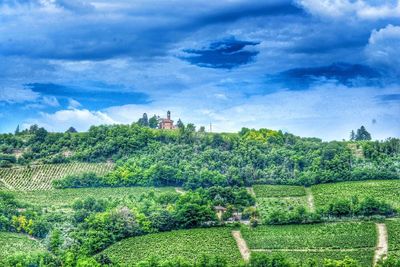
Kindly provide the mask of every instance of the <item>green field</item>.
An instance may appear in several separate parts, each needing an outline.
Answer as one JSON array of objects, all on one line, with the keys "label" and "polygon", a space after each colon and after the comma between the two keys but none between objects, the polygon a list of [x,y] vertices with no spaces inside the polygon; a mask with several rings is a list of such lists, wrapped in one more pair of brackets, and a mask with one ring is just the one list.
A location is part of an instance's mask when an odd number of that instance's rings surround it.
[{"label": "green field", "polygon": [[70,163],[66,164],[50,164],[29,166],[10,168],[0,168],[0,189],[3,189],[15,191],[24,191],[47,190],[52,189],[52,182],[53,180],[62,178],[67,175],[74,175],[89,172],[93,172],[99,175],[103,175],[109,172],[114,168],[114,164],[110,163]]},{"label": "green field", "polygon": [[377,181],[368,181],[348,182],[344,182],[328,184],[324,184],[312,186],[312,191],[314,198],[315,204],[317,208],[325,206],[332,201],[332,199],[338,198],[342,198],[351,199],[352,196],[356,196],[361,199],[362,199],[368,196],[381,200],[385,201],[391,204],[396,208],[400,208],[400,180],[381,180]]},{"label": "green field", "polygon": [[387,220],[386,223],[388,233],[389,253],[390,254],[392,254],[400,256],[400,219],[396,219],[398,220]]},{"label": "green field", "polygon": [[320,224],[298,225],[270,226],[262,226],[252,229],[243,226],[241,230],[243,237],[246,241],[250,250],[254,253],[267,253],[282,254],[295,259],[304,260],[308,258],[316,258],[321,260],[325,258],[338,259],[343,259],[346,255],[358,260],[367,266],[371,265],[374,253],[374,248],[376,244],[376,229],[374,223],[358,222],[343,222],[339,223],[330,223]]},{"label": "green field", "polygon": [[156,257],[162,259],[173,259],[177,257],[183,257],[194,261],[202,255],[219,256],[224,257],[229,263],[237,263],[241,261],[241,256],[231,232],[231,228],[209,228],[207,229],[201,229],[181,230],[147,235],[126,239],[119,242],[106,249],[103,253],[109,256],[112,261],[126,266],[130,266],[137,262],[150,257]]},{"label": "green field", "polygon": [[42,208],[50,208],[55,209],[69,207],[74,201],[88,197],[93,197],[97,199],[106,199],[119,200],[130,199],[132,200],[144,193],[154,191],[155,193],[168,192],[175,192],[175,189],[171,187],[156,188],[148,187],[120,187],[118,188],[90,188],[68,189],[62,189],[38,191],[19,192],[15,192],[16,198],[22,202],[29,203]]},{"label": "green field", "polygon": [[44,249],[40,243],[34,240],[29,239],[27,235],[5,232],[0,232],[0,259],[4,258],[11,255],[15,254],[32,253],[44,251]]},{"label": "green field", "polygon": [[270,185],[254,185],[253,188],[256,198],[258,210],[262,221],[266,220],[273,211],[288,212],[292,211],[299,207],[303,207],[307,208],[307,200],[305,188],[301,186]]},{"label": "green field", "polygon": [[333,250],[320,252],[306,251],[308,252],[298,251],[289,251],[291,252],[283,251],[261,252],[252,252],[252,255],[259,254],[267,253],[270,255],[281,255],[287,258],[294,260],[302,261],[303,262],[309,259],[315,259],[320,262],[326,259],[342,260],[346,257],[349,257],[353,259],[357,259],[363,266],[370,266],[373,260],[374,250],[372,247],[367,249],[360,249],[353,251],[341,251]]},{"label": "green field", "polygon": [[316,224],[294,225],[272,226],[261,226],[253,229],[243,228],[242,232],[243,236],[247,242],[250,249],[289,249],[308,248],[312,249],[317,248],[332,248],[336,249],[359,248],[374,247],[376,243],[376,232],[374,223],[356,222],[326,223]]},{"label": "green field", "polygon": [[257,198],[281,197],[296,197],[305,196],[306,194],[305,188],[301,186],[297,186],[277,185],[255,185],[254,184],[253,189]]}]

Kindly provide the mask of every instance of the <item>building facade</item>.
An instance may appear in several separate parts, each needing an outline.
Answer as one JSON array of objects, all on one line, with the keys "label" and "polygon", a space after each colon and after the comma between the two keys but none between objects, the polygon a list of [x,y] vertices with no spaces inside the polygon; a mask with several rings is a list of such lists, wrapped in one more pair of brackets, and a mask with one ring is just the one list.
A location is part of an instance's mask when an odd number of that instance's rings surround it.
[{"label": "building facade", "polygon": [[167,113],[167,118],[163,118],[160,120],[159,127],[161,129],[174,129],[175,127],[173,123],[175,122],[172,120],[171,119],[171,113],[169,110]]}]

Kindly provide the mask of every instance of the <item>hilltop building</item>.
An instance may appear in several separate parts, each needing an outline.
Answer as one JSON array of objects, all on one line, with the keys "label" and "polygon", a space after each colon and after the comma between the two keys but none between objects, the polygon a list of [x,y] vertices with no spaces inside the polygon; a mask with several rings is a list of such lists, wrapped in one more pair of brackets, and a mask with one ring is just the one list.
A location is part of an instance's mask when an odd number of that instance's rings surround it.
[{"label": "hilltop building", "polygon": [[175,121],[171,120],[171,113],[169,110],[167,113],[167,118],[163,118],[160,120],[159,127],[161,129],[175,129],[174,122]]}]

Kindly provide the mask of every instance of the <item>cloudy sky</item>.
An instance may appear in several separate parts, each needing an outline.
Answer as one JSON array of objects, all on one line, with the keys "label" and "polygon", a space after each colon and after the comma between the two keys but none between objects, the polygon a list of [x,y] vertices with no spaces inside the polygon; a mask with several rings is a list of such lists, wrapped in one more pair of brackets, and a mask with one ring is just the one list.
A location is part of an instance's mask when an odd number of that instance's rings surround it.
[{"label": "cloudy sky", "polygon": [[130,123],[136,120],[145,112],[162,116],[171,109],[172,118],[194,123],[199,126],[212,124],[215,131],[238,131],[242,127],[279,129],[303,136],[315,136],[327,140],[348,138],[350,131],[364,124],[376,139],[400,136],[400,0],[358,0],[228,0],[224,1],[146,0],[0,0],[0,132],[13,132],[18,125],[24,127],[36,123],[52,131],[65,131],[70,125],[82,131],[94,124]]}]

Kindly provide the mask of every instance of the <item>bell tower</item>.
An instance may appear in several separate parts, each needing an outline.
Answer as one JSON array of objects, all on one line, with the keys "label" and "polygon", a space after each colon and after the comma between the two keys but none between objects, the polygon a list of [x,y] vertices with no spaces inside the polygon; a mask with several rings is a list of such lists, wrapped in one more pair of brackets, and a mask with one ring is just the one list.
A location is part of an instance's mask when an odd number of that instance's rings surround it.
[{"label": "bell tower", "polygon": [[171,112],[169,111],[167,111],[167,119],[170,120],[171,118]]}]

